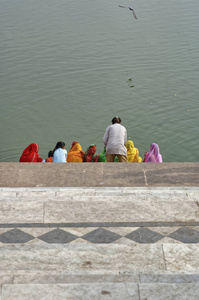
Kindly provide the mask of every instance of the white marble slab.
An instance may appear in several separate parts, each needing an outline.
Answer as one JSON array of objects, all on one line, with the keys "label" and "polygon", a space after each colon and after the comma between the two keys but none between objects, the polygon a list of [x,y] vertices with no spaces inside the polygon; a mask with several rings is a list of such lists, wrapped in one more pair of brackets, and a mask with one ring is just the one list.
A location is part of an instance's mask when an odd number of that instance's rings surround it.
[{"label": "white marble slab", "polygon": [[171,272],[174,272],[180,270],[184,270],[184,272],[198,272],[199,268],[199,245],[192,244],[186,245],[188,244],[163,244],[163,248],[167,270]]},{"label": "white marble slab", "polygon": [[6,224],[15,223],[43,223],[44,206],[44,202],[42,201],[12,201],[8,200],[10,201],[5,201],[1,202],[0,200],[0,223],[8,223]]},{"label": "white marble slab", "polygon": [[5,198],[6,199],[10,198],[8,197],[15,198],[17,193],[16,190],[12,190],[14,191],[0,191],[0,200]]},{"label": "white marble slab", "polygon": [[135,190],[140,191],[160,191],[158,190],[165,191],[192,191],[196,192],[199,191],[199,187],[195,186],[161,186],[163,187],[158,186],[156,187],[123,187],[124,191],[126,190],[133,191]]},{"label": "white marble slab", "polygon": [[[74,274],[65,271],[61,272],[51,271],[17,271],[13,272],[14,284],[55,284],[82,283],[114,283],[119,282],[124,283],[128,282],[133,283],[139,283],[139,273],[131,274],[110,274],[106,275],[100,274],[88,274],[77,272]],[[9,283],[8,281],[3,283]]]},{"label": "white marble slab", "polygon": [[146,245],[132,244],[131,246],[122,244],[87,244],[70,244],[66,245],[50,244],[32,244],[14,245],[0,248],[0,270],[50,270],[74,272],[85,272],[85,274],[97,274],[101,273],[105,274],[118,273],[121,271],[131,271],[135,272],[140,270],[145,271],[161,271],[165,270],[165,264],[161,245]]},{"label": "white marble slab", "polygon": [[194,201],[156,201],[154,200],[142,201],[138,199],[134,201],[122,199],[120,200],[107,197],[102,198],[86,197],[82,196],[81,200],[74,199],[71,201],[46,201],[45,206],[45,223],[57,223],[61,222],[65,223],[84,222],[158,222],[173,222],[177,221],[184,222],[199,221],[198,207]]},{"label": "white marble slab", "polygon": [[173,189],[169,188],[142,188],[108,187],[86,188],[83,187],[81,188],[76,187],[72,188],[46,188],[40,188],[37,187],[33,188],[1,188],[0,193],[0,200],[2,199],[19,197],[20,198],[27,198],[46,197],[57,196],[61,198],[68,196],[76,196],[77,201],[83,196],[106,196],[117,197],[121,196],[127,198],[145,200],[160,200],[165,199],[175,201],[175,200],[188,201],[197,201],[199,198],[199,189],[187,188],[183,188],[179,189],[177,188]]},{"label": "white marble slab", "polygon": [[3,284],[12,284],[13,283],[14,277],[12,274],[6,274],[6,273],[5,271],[3,275],[1,272],[0,277],[0,286]]},{"label": "white marble slab", "polygon": [[57,191],[56,196],[59,197],[71,196],[78,195],[83,196],[81,195],[86,195],[90,196],[91,195],[95,195],[95,191],[94,187],[93,189],[89,188],[88,189],[84,188],[80,189],[81,188],[75,188],[71,189],[59,189],[61,190]]},{"label": "white marble slab", "polygon": [[[105,201],[110,200],[115,201],[120,199],[124,199],[126,201],[139,201],[137,200],[146,201],[157,201],[155,202],[162,201],[192,201],[191,197],[187,197],[187,193],[172,193],[156,192],[151,191],[135,192],[128,193],[124,192],[110,191],[107,190],[106,192],[99,192],[99,191],[94,195],[93,196],[88,194],[79,194],[72,196],[75,201],[83,200],[81,201],[95,201],[96,197],[100,200],[104,200]],[[192,200],[195,201],[195,198]]]},{"label": "white marble slab", "polygon": [[38,285],[24,285],[26,284],[18,285],[3,285],[2,290],[2,300],[58,300],[62,299],[73,300],[92,300],[96,299],[111,300],[119,300],[123,299],[128,300],[139,300],[138,292],[137,288],[137,284],[129,283],[89,283],[87,284],[60,284],[52,285],[54,284]]},{"label": "white marble slab", "polygon": [[181,270],[177,272],[160,271],[148,272],[144,273],[139,271],[136,272],[132,271],[123,271],[114,273],[104,274],[103,271],[97,273],[93,272],[87,273],[83,270],[79,271],[69,271],[65,270],[61,271],[57,270],[0,270],[0,284],[46,284],[69,283],[88,283],[117,282],[146,283],[193,283],[195,282],[199,284],[199,272],[195,273],[185,273]]},{"label": "white marble slab", "polygon": [[140,298],[140,300],[198,300],[199,298],[199,284],[197,283],[179,283],[181,284],[173,283],[174,284],[168,283],[151,283],[149,284],[139,284]]},{"label": "white marble slab", "polygon": [[194,201],[199,201],[199,192],[197,191],[189,191],[187,192],[188,198],[189,199],[193,201],[196,200]]},{"label": "white marble slab", "polygon": [[37,200],[45,198],[50,199],[54,198],[56,195],[56,191],[52,190],[45,190],[41,191],[33,190],[30,192],[31,191],[26,191],[20,192],[20,191],[15,194],[17,194],[17,198],[34,199],[39,199]]},{"label": "white marble slab", "polygon": [[[199,272],[195,273],[183,273],[181,275],[179,271],[177,274],[171,272],[171,273],[166,271],[166,272],[162,274],[154,273],[145,274],[141,273],[139,276],[139,278],[141,283],[193,283],[195,282],[199,284]],[[182,269],[181,271],[183,271]]]}]

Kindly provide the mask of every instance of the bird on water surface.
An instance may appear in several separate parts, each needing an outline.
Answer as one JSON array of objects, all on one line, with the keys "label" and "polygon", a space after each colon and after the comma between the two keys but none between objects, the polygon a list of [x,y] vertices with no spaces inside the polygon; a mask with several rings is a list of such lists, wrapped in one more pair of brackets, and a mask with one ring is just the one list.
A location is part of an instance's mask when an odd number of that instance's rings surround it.
[{"label": "bird on water surface", "polygon": [[137,19],[137,17],[133,8],[131,7],[130,7],[119,5],[119,7],[123,8],[127,8],[131,11],[132,11],[134,18]]}]

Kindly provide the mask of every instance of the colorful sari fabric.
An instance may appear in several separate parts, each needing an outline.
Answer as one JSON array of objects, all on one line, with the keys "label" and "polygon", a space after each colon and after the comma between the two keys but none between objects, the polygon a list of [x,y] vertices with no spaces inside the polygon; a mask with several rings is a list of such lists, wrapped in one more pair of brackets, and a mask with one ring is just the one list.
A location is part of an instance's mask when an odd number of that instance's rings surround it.
[{"label": "colorful sari fabric", "polygon": [[106,148],[104,146],[104,149],[102,153],[98,155],[98,162],[106,162],[106,154],[105,156],[106,152]]},{"label": "colorful sari fabric", "polygon": [[128,163],[129,162],[134,162],[138,163],[142,162],[142,158],[139,155],[139,151],[138,149],[134,147],[134,145],[133,141],[129,140],[128,140],[125,146],[126,146],[127,150]]},{"label": "colorful sari fabric", "polygon": [[39,145],[34,143],[30,144],[27,148],[25,148],[20,158],[19,162],[42,162],[42,158],[40,158],[38,153],[39,149]]},{"label": "colorful sari fabric", "polygon": [[161,162],[159,163],[163,162],[162,157],[162,156],[159,152],[159,146],[157,144],[153,143],[152,142],[150,149],[150,150],[147,154],[146,152],[145,160],[143,161],[148,162]]},{"label": "colorful sari fabric", "polygon": [[98,162],[98,157],[95,153],[97,148],[96,149],[96,145],[93,144],[89,146],[86,151],[84,157],[84,162]]},{"label": "colorful sari fabric", "polygon": [[53,163],[53,157],[48,157],[46,160],[47,163]]},{"label": "colorful sari fabric", "polygon": [[50,150],[48,153],[48,158],[46,160],[47,163],[52,163],[53,161],[53,150]]},{"label": "colorful sari fabric", "polygon": [[70,162],[79,163],[83,162],[84,158],[84,154],[85,154],[82,150],[82,148],[80,144],[78,142],[74,141],[72,144],[72,146],[68,153],[67,158],[67,162]]}]

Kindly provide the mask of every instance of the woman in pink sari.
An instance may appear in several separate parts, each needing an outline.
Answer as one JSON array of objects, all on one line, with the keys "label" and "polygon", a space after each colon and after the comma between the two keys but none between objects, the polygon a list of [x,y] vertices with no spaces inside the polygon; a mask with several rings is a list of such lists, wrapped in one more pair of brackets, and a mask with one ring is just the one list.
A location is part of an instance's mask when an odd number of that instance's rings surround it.
[{"label": "woman in pink sari", "polygon": [[157,144],[153,143],[152,143],[150,147],[150,151],[149,152],[145,152],[145,157],[143,162],[157,162],[161,163],[163,162],[162,157],[162,156],[159,152],[159,146]]},{"label": "woman in pink sari", "polygon": [[25,148],[20,158],[19,162],[42,162],[42,158],[40,158],[38,153],[39,149],[39,145],[34,143],[30,144],[27,148]]}]

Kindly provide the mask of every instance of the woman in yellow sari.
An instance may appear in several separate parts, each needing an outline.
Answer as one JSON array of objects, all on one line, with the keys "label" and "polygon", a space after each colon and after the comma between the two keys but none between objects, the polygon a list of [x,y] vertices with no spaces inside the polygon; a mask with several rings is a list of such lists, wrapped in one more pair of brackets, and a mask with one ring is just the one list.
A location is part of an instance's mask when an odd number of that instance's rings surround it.
[{"label": "woman in yellow sari", "polygon": [[82,148],[81,146],[78,142],[74,141],[72,144],[72,146],[68,153],[67,158],[67,162],[74,162],[78,163],[83,162],[84,154],[83,150],[82,152]]},{"label": "woman in yellow sari", "polygon": [[133,141],[129,140],[128,140],[125,146],[126,146],[127,150],[128,163],[129,162],[138,162],[138,163],[142,162],[142,158],[139,155],[139,151],[138,149],[134,147],[134,145]]}]

